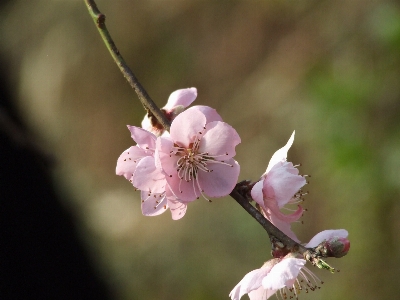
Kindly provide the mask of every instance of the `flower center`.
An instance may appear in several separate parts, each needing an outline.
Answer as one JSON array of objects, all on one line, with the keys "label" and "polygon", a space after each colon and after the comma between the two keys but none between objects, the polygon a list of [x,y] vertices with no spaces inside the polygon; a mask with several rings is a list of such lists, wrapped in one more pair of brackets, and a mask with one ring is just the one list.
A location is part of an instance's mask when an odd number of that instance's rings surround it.
[{"label": "flower center", "polygon": [[[221,155],[213,155],[208,152],[200,152],[199,150],[201,139],[197,136],[192,144],[191,142],[188,147],[183,147],[177,144],[174,144],[173,152],[172,150],[170,154],[174,154],[179,157],[176,164],[176,169],[180,180],[179,189],[182,194],[181,185],[182,181],[192,182],[194,191],[198,199],[199,197],[197,189],[201,192],[200,193],[206,200],[211,201],[207,199],[203,193],[204,191],[201,186],[198,175],[200,171],[208,173],[213,172],[213,169],[209,168],[211,164],[222,164],[233,168],[233,165],[217,159],[223,156],[227,156],[228,152]],[[203,134],[199,131],[199,135]]]},{"label": "flower center", "polygon": [[177,160],[177,167],[178,177],[182,180],[189,182],[193,180],[198,178],[198,174],[199,170],[206,172],[212,172],[212,169],[208,169],[208,164],[215,161],[215,159],[207,153],[199,153],[200,139],[196,138],[195,142],[190,144],[188,148],[179,146],[175,144],[175,154],[181,157]]}]

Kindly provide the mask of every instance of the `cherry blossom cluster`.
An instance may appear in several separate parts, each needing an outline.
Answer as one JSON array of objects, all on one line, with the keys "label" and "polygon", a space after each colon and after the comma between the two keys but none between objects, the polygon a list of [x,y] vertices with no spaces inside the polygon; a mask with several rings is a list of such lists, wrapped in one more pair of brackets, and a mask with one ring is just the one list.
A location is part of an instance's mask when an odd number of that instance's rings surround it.
[{"label": "cherry blossom cluster", "polygon": [[128,179],[136,189],[141,191],[142,207],[142,213],[147,216],[155,216],[164,212],[169,208],[174,220],[180,219],[185,215],[188,203],[202,197],[210,201],[208,197],[222,197],[228,195],[234,188],[238,179],[240,168],[239,164],[232,158],[236,155],[235,148],[241,141],[235,129],[223,121],[220,115],[213,108],[206,106],[194,106],[185,110],[197,97],[197,91],[194,87],[175,91],[171,94],[166,105],[162,110],[166,117],[172,122],[170,132],[165,131],[151,114],[146,115],[142,123],[142,127],[128,126],[132,138],[137,144],[122,152],[117,162],[116,174],[121,175]]},{"label": "cherry blossom cluster", "polygon": [[[188,108],[197,97],[197,91],[194,87],[175,91],[170,95],[167,104],[160,110],[172,124],[168,133],[149,111],[142,122],[142,127],[128,126],[132,138],[136,144],[123,152],[117,161],[116,174],[124,176],[141,194],[141,202],[142,213],[147,216],[156,216],[169,209],[175,221],[185,216],[188,203],[200,198],[206,199],[226,196],[232,192],[237,182],[240,170],[239,164],[234,160],[235,148],[241,141],[239,135],[231,126],[224,122],[215,109],[207,106],[195,106]],[[295,242],[301,243],[291,228],[292,222],[298,222],[304,211],[300,204],[305,193],[301,190],[307,182],[293,163],[287,161],[287,154],[294,141],[294,131],[286,145],[274,153],[265,172],[257,182],[250,185],[248,193],[255,202],[258,209],[266,219]],[[302,289],[306,292],[316,290],[321,282],[305,265],[306,259],[321,268],[335,270],[317,257],[314,261],[300,253],[287,249],[278,240],[275,244],[271,239],[273,245],[272,258],[261,267],[248,273],[233,289],[230,294],[231,300],[238,300],[247,293],[251,300],[267,299],[274,294],[280,295],[283,299],[296,298]],[[341,257],[349,251],[350,243],[347,238],[348,234],[345,229],[323,231],[313,237],[304,247],[316,249],[314,253],[322,257]],[[282,213],[290,205],[297,206],[288,213]]]}]

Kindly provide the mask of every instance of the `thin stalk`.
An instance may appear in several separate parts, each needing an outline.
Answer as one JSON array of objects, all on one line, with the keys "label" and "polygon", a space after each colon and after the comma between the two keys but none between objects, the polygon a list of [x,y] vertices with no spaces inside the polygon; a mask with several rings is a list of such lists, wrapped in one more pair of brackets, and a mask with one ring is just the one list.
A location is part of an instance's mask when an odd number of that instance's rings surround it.
[{"label": "thin stalk", "polygon": [[170,123],[151,98],[126,63],[115,44],[105,24],[105,15],[100,12],[94,0],[84,0],[90,14],[103,40],[113,59],[124,76],[130,85],[135,91],[145,109],[151,112],[165,129],[165,130],[169,131],[170,127]]}]

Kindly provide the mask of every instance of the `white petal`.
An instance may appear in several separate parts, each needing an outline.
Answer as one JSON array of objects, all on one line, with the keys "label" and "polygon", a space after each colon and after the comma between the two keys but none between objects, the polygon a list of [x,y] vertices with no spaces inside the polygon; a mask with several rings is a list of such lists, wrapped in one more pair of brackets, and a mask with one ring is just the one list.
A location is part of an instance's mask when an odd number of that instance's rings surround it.
[{"label": "white petal", "polygon": [[279,162],[285,162],[287,157],[287,153],[291,146],[292,146],[294,139],[295,132],[294,130],[286,145],[280,149],[275,152],[271,158],[266,171],[264,174],[267,174],[272,167]]},{"label": "white petal", "polygon": [[301,268],[305,265],[306,261],[304,259],[290,258],[284,258],[283,260],[274,266],[268,274],[262,281],[262,286],[266,289],[277,290],[287,286],[287,284],[291,282],[297,277],[299,273]]},{"label": "white petal", "polygon": [[265,300],[275,294],[276,290],[267,290],[265,289],[261,286],[259,289],[252,291],[248,294],[250,300]]},{"label": "white petal", "polygon": [[261,268],[252,271],[245,275],[243,279],[235,286],[229,295],[230,296],[232,300],[239,300],[243,295],[248,293],[261,287],[261,283],[270,270],[270,268]]},{"label": "white petal", "polygon": [[347,230],[343,229],[338,229],[340,230],[325,230],[317,234],[311,239],[309,243],[305,245],[305,247],[310,248],[318,246],[319,244],[325,240],[328,240],[332,238],[337,237],[345,238],[349,235],[348,234]]}]

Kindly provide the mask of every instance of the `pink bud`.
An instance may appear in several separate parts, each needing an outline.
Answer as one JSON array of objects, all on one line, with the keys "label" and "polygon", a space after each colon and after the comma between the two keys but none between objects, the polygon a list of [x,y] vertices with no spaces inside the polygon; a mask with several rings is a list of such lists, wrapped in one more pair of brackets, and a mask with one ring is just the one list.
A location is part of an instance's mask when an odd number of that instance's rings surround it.
[{"label": "pink bud", "polygon": [[339,237],[336,237],[332,238],[326,242],[326,247],[328,251],[328,255],[331,256],[338,258],[342,257],[346,255],[350,248],[350,242],[347,238]]}]

